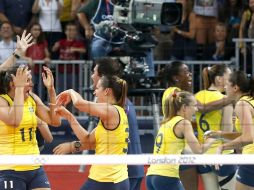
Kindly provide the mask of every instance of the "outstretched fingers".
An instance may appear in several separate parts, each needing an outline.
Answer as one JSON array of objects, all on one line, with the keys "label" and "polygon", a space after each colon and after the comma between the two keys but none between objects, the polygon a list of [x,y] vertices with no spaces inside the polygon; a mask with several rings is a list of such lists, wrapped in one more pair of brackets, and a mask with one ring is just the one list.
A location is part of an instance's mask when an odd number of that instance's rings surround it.
[{"label": "outstretched fingers", "polygon": [[26,30],[24,30],[22,34],[21,39],[24,39],[26,35]]}]

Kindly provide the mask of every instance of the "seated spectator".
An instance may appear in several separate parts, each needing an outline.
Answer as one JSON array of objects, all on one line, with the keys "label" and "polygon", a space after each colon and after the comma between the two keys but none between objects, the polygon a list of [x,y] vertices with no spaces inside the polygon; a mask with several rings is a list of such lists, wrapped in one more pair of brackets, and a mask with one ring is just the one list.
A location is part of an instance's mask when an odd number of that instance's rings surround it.
[{"label": "seated spectator", "polygon": [[11,23],[7,21],[6,21],[4,22],[3,22],[0,28],[0,34],[1,38],[0,45],[0,64],[2,64],[14,51],[16,46],[16,42],[13,41],[13,29]]},{"label": "seated spectator", "polygon": [[27,27],[29,24],[32,18],[32,12],[31,12],[34,0],[17,0],[19,1],[13,0],[1,0],[0,3],[0,22],[3,22],[8,21],[11,23],[12,23],[15,34],[19,35],[22,33],[23,29]]},{"label": "seated spectator", "polygon": [[[40,96],[43,101],[47,101],[46,94],[46,90],[44,86],[42,84],[42,76],[41,78],[40,74],[42,71],[42,65],[36,64],[34,66],[33,60],[40,60],[44,61],[44,66],[48,66],[50,62],[50,54],[48,48],[48,44],[46,40],[42,31],[41,26],[39,23],[35,22],[29,26],[28,30],[31,34],[33,36],[33,40],[34,44],[27,49],[25,58],[28,62],[30,67],[31,67],[33,77],[34,89],[34,93]],[[40,84],[42,85],[40,87],[39,83]]]},{"label": "seated spectator", "polygon": [[227,39],[227,28],[225,24],[223,23],[217,23],[215,27],[215,32],[214,34],[215,38],[215,42],[206,47],[206,54],[205,59],[214,60],[230,60],[234,55],[234,45],[232,42],[228,42]]},{"label": "seated spectator", "polygon": [[[65,31],[66,39],[62,39],[54,44],[52,51],[53,52],[59,51],[59,59],[62,60],[79,60],[81,57],[81,55],[86,53],[86,49],[83,42],[77,39],[76,39],[78,31],[75,23],[67,23]],[[79,68],[75,66],[75,77],[73,77],[73,70],[74,68],[72,64],[67,64],[66,66],[66,70],[63,64],[60,64],[58,69],[58,79],[57,83],[59,80],[58,88],[58,92],[60,92],[66,89],[78,87],[79,82],[78,81],[79,77],[78,72],[79,74]],[[64,73],[66,73],[66,86],[64,86]],[[73,84],[73,80],[75,81]]]}]

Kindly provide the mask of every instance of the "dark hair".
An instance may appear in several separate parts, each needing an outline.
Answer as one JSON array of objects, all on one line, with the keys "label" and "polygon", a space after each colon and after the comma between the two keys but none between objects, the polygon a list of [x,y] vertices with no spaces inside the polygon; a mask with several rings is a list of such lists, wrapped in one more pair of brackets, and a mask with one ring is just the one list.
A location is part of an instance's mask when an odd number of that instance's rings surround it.
[{"label": "dark hair", "polygon": [[117,76],[109,76],[104,75],[101,79],[101,84],[103,88],[111,88],[113,92],[113,94],[117,102],[115,103],[119,106],[124,107],[125,103],[125,101],[127,94],[127,85],[126,81],[122,79]]},{"label": "dark hair", "polygon": [[13,26],[11,22],[7,21],[3,21],[2,23],[1,21],[1,29],[3,25],[6,24],[10,25],[12,30],[13,30]]},{"label": "dark hair", "polygon": [[39,26],[41,30],[40,35],[39,35],[37,40],[37,44],[44,42],[46,38],[45,37],[44,32],[43,34],[42,28],[39,22],[33,21],[35,22],[31,22],[27,28],[27,31],[31,32],[32,27],[35,26]]},{"label": "dark hair", "polygon": [[248,75],[242,71],[235,71],[230,75],[229,80],[229,82],[231,82],[233,86],[236,85],[237,85],[242,93],[247,93],[252,97],[254,98],[254,79],[249,75]]},{"label": "dark hair", "polygon": [[65,27],[65,31],[66,30],[68,26],[75,26],[77,29],[78,32],[78,27],[76,23],[72,21],[71,21],[67,23]]},{"label": "dark hair", "polygon": [[175,83],[174,76],[175,76],[179,75],[180,69],[180,67],[185,63],[178,61],[175,61],[171,62],[171,64],[167,65],[163,68],[159,74],[159,77],[161,81],[166,81],[168,82],[168,86],[172,86],[175,85],[176,81]]},{"label": "dark hair", "polygon": [[15,67],[12,67],[6,70],[1,70],[0,73],[0,94],[7,94],[10,90],[10,82],[12,81],[12,77],[11,74],[15,75],[18,68],[20,67],[17,66],[13,66]]},{"label": "dark hair", "polygon": [[165,101],[164,108],[163,106],[164,116],[164,121],[163,119],[162,123],[165,123],[171,119],[175,116],[176,116],[178,111],[180,110],[183,105],[189,105],[191,101],[191,97],[194,95],[189,92],[185,91],[180,91],[178,92],[174,92],[167,97]]},{"label": "dark hair", "polygon": [[122,69],[119,62],[118,61],[108,57],[101,57],[103,58],[95,59],[94,63],[94,67],[93,68],[97,65],[98,65],[98,74],[100,77],[104,75],[107,76],[111,76],[115,75],[116,76],[121,77],[122,73]]},{"label": "dark hair", "polygon": [[204,89],[208,89],[211,85],[211,84],[215,84],[215,80],[216,76],[223,76],[227,70],[229,68],[224,64],[217,64],[210,67],[206,67],[203,69],[203,73],[202,75],[203,79],[203,83]]}]

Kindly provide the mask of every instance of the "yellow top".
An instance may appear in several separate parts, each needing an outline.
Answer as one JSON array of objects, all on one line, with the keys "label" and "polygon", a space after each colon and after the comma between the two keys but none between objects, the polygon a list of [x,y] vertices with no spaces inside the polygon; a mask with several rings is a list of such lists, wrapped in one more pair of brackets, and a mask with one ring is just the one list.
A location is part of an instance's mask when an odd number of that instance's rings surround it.
[{"label": "yellow top", "polygon": [[254,154],[254,143],[247,145],[243,147],[242,154]]},{"label": "yellow top", "polygon": [[[254,109],[254,99],[252,97],[246,96],[244,96],[240,98],[239,101],[245,101],[248,102]],[[235,125],[235,127],[237,132],[241,132],[242,131],[239,120],[236,116]],[[253,119],[253,124],[254,122],[254,117]]]},{"label": "yellow top", "polygon": [[163,109],[165,104],[166,98],[176,90],[179,91],[181,91],[181,89],[177,87],[170,87],[166,89],[163,94],[162,99],[162,112],[164,116],[164,109]]},{"label": "yellow top", "polygon": [[[158,155],[162,155],[173,154],[180,155],[182,152],[185,146],[185,142],[184,138],[179,138],[175,136],[174,129],[177,123],[184,119],[183,117],[179,116],[175,116],[169,121],[161,125],[156,138],[155,141],[153,154]],[[151,164],[149,168],[148,167],[147,175],[156,175],[179,178],[179,165],[174,162],[176,161],[172,160],[157,160],[155,161],[151,160]],[[158,164],[154,164],[157,163],[169,163],[167,164]]]},{"label": "yellow top", "polygon": [[[96,128],[95,133],[96,144],[95,153],[97,155],[123,155],[127,154],[128,149],[129,133],[128,120],[124,109],[120,107],[115,105],[115,107],[118,111],[120,118],[120,122],[117,128],[113,130],[106,129],[103,125],[102,121],[100,120]],[[112,182],[117,183],[122,181],[128,178],[127,165],[125,164],[117,164],[113,165],[92,165],[91,170],[90,168],[89,178],[99,182]]]},{"label": "yellow top", "polygon": [[62,11],[60,15],[60,21],[70,21],[72,20],[71,16],[71,12],[72,0],[63,0],[63,6]]},{"label": "yellow top", "polygon": [[[35,113],[36,111],[36,104],[33,98],[30,96],[24,101],[23,117],[18,127],[10,126],[5,124],[4,122],[0,121],[0,154],[3,155],[39,155],[39,150],[37,144],[36,135],[35,133],[37,125],[37,118]],[[7,170],[24,171],[33,170],[39,168],[39,165],[12,165],[3,165],[5,166],[0,166],[0,170]],[[14,101],[6,94],[0,96],[6,100],[11,107]]]},{"label": "yellow top", "polygon": [[[196,114],[196,118],[198,134],[198,139],[200,143],[204,143],[204,133],[207,131],[217,131],[221,130],[222,114],[222,110],[215,110],[205,114],[198,112]],[[224,96],[222,93],[216,90],[200,90],[195,96],[196,99],[202,104],[207,104],[216,101],[221,100]],[[216,154],[217,150],[217,147],[221,145],[223,143],[222,140],[217,140],[206,152],[206,154]],[[226,151],[223,151],[223,153],[232,153],[231,149]]]}]

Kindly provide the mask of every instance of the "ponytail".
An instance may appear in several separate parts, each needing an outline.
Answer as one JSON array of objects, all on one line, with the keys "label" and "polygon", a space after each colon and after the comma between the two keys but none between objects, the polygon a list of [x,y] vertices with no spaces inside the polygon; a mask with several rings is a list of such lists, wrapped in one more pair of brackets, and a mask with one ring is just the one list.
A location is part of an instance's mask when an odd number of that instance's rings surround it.
[{"label": "ponytail", "polygon": [[171,94],[168,94],[170,95],[166,98],[164,107],[163,108],[164,114],[164,118],[161,124],[165,123],[170,120],[177,115],[177,113],[181,108],[184,105],[189,105],[191,101],[191,97],[194,96],[190,93],[185,91],[175,91]]},{"label": "ponytail", "polygon": [[102,76],[101,81],[102,87],[107,88],[111,88],[113,92],[114,98],[115,96],[116,104],[119,106],[124,107],[126,98],[127,96],[127,85],[126,81],[116,76],[104,76],[106,75]]},{"label": "ponytail", "polygon": [[228,68],[227,65],[223,64],[216,64],[211,67],[207,67],[203,69],[203,73],[202,75],[203,79],[203,83],[204,89],[208,89],[211,85],[211,84],[215,84],[215,80],[217,76],[223,76],[226,72]]},{"label": "ponytail", "polygon": [[203,70],[202,74],[203,82],[204,89],[206,89],[206,90],[210,87],[211,83],[210,79],[209,78],[209,67],[205,67]]},{"label": "ponytail", "polygon": [[121,106],[122,107],[126,106],[125,105],[125,103],[127,95],[127,82],[125,80],[121,79],[120,80],[119,82],[121,86],[121,94],[119,98],[118,100],[117,98],[117,105]]}]

